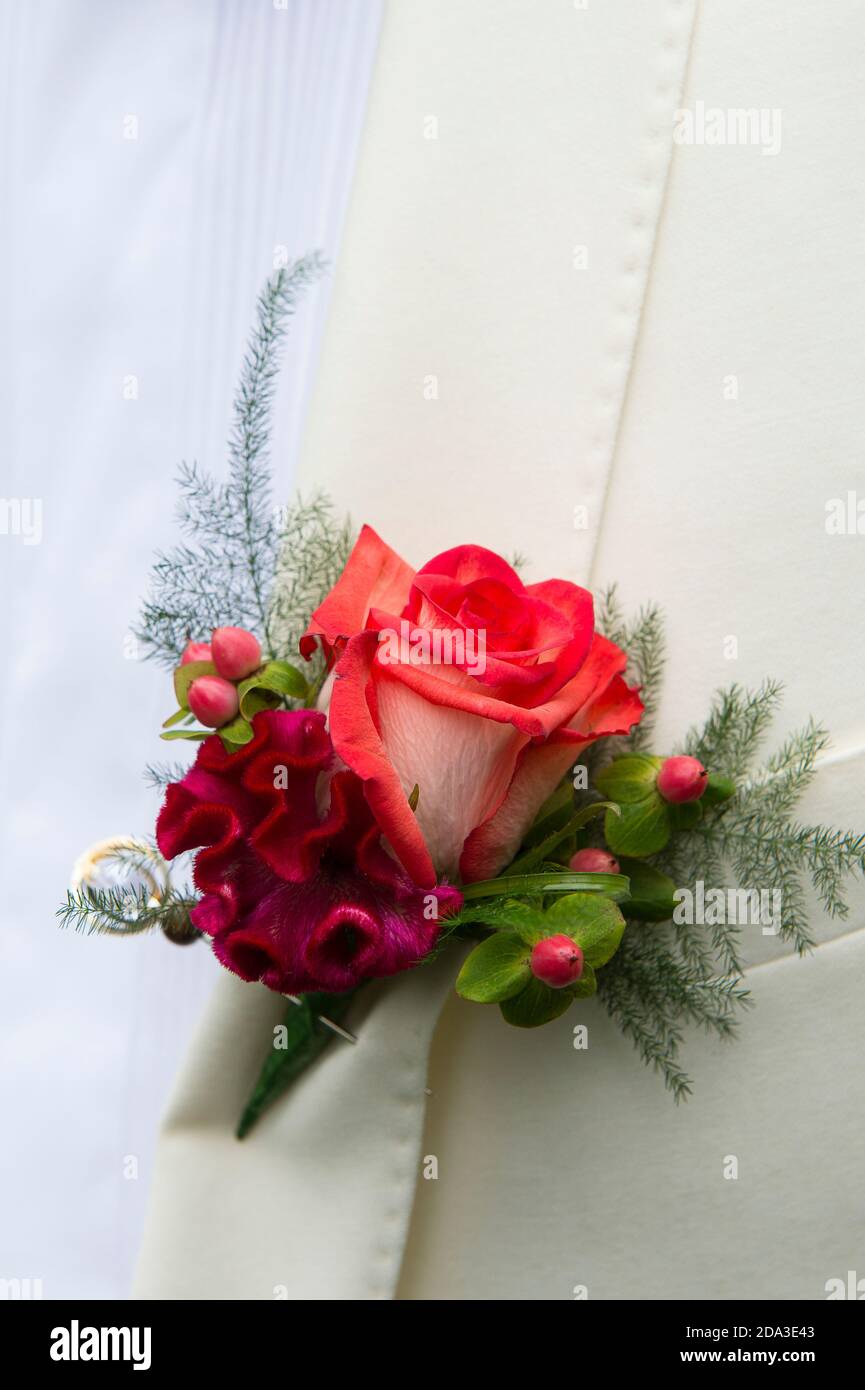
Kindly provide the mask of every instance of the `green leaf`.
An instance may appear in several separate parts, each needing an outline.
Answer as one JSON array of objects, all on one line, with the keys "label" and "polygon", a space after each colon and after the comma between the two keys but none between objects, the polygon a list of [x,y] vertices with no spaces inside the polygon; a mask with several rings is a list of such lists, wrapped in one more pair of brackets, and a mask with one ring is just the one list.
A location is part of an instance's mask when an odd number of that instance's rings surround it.
[{"label": "green leaf", "polygon": [[465,960],[456,981],[456,990],[464,999],[483,1004],[503,1001],[524,987],[531,978],[528,947],[520,937],[503,933],[498,933],[478,945]]},{"label": "green leaf", "polygon": [[301,700],[306,698],[309,687],[303,675],[292,664],[282,661],[272,661],[237,685],[241,713],[246,718],[251,718],[259,709],[276,707],[284,697]]},{"label": "green leaf", "polygon": [[586,962],[580,979],[570,986],[570,991],[574,998],[583,998],[590,997],[597,993],[597,978],[593,967]]},{"label": "green leaf", "polygon": [[667,844],[671,831],[667,805],[655,791],[641,801],[623,805],[621,816],[617,818],[608,812],[605,821],[604,831],[608,847],[617,856],[621,854],[641,858],[658,852]]},{"label": "green leaf", "polygon": [[540,1026],[557,1018],[569,1008],[574,998],[573,987],[555,990],[533,977],[530,982],[522,991],[510,998],[501,1002],[500,1006],[503,1017],[511,1025],[524,1028],[531,1028]]},{"label": "green leaf", "polygon": [[167,741],[181,739],[196,741],[204,740],[214,732],[213,730],[175,729],[160,734],[161,738]]},{"label": "green leaf", "polygon": [[528,934],[536,919],[543,918],[543,900],[539,897],[521,900],[493,897],[464,904],[459,913],[446,919],[446,928],[453,929],[465,925],[481,925],[491,930],[510,931],[528,941]]},{"label": "green leaf", "polygon": [[675,893],[676,887],[672,879],[658,869],[638,859],[623,858],[619,864],[630,880],[630,897],[620,905],[624,916],[649,921],[665,921],[671,919],[676,905]]},{"label": "green leaf", "polygon": [[737,790],[735,782],[731,778],[715,773],[710,773],[707,780],[707,784],[701,800],[705,805],[714,805],[719,804],[731,798]]},{"label": "green leaf", "polygon": [[675,830],[691,830],[699,823],[703,815],[702,803],[703,797],[696,801],[681,803],[667,803],[667,814],[671,828]]},{"label": "green leaf", "polygon": [[216,667],[212,661],[194,661],[178,666],[174,672],[174,689],[179,706],[184,709],[188,709],[188,690],[191,683],[200,676],[217,674]]},{"label": "green leaf", "polygon": [[416,811],[419,800],[420,790],[419,786],[416,782],[408,798],[408,802],[410,809],[414,812]]},{"label": "green leaf", "polygon": [[574,808],[574,791],[570,781],[563,781],[543,804],[524,840],[524,846],[528,848],[539,843],[555,830],[565,823]]},{"label": "green leaf", "polygon": [[239,717],[248,722],[261,710],[278,707],[280,701],[280,696],[274,692],[268,691],[265,687],[261,687],[256,677],[252,677],[238,685],[239,711]]},{"label": "green leaf", "polygon": [[583,950],[588,966],[599,966],[606,963],[618,947],[625,925],[623,917],[613,902],[599,895],[576,893],[556,900],[546,911],[538,902],[496,901],[492,912],[485,918],[485,904],[465,909],[461,915],[463,921],[493,924],[499,935],[483,943],[477,952],[503,936],[510,942],[509,956],[513,961],[522,958],[528,960],[531,948],[542,939],[559,934],[569,935]]},{"label": "green leaf", "polygon": [[162,729],[170,728],[178,723],[187,719],[189,713],[188,708],[180,708],[162,723]]},{"label": "green leaf", "polygon": [[661,758],[643,754],[629,754],[616,759],[596,775],[595,784],[603,795],[618,803],[628,804],[641,802],[654,790],[657,774],[662,764]]},{"label": "green leaf", "polygon": [[230,752],[250,742],[255,734],[250,723],[240,714],[235,719],[222,726],[216,731],[221,739],[226,750]]},{"label": "green leaf", "polygon": [[267,663],[260,674],[260,678],[267,688],[294,699],[303,700],[308,695],[309,686],[303,673],[290,663],[279,660],[274,660]]},{"label": "green leaf", "polygon": [[587,964],[593,967],[603,966],[618,949],[625,926],[624,918],[616,905],[607,899],[577,894],[557,900],[545,913],[544,937],[564,933],[582,948]]},{"label": "green leaf", "polygon": [[257,713],[263,710],[277,708],[281,701],[281,697],[258,686],[255,686],[243,692],[239,699],[240,717],[247,722],[251,721]]},{"label": "green leaf", "polygon": [[545,915],[542,898],[526,900],[506,899],[493,899],[465,906],[459,915],[458,921],[467,923],[478,922],[500,932],[513,932],[529,949],[543,934]]},{"label": "green leaf", "polygon": [[582,892],[601,895],[616,901],[627,898],[629,890],[627,878],[621,874],[591,873],[577,872],[563,869],[559,871],[551,871],[517,875],[507,875],[466,885],[460,889],[466,901],[496,896],[520,897],[551,893],[567,893]]},{"label": "green leaf", "polygon": [[353,994],[333,995],[312,993],[299,997],[299,1003],[290,1005],[283,1021],[285,1047],[272,1047],[265,1060],[253,1091],[240,1119],[236,1133],[238,1139],[244,1138],[260,1116],[319,1055],[335,1038],[334,1032],[319,1020],[320,1014],[337,1023],[344,1017],[353,998]]},{"label": "green leaf", "polygon": [[621,810],[614,802],[596,802],[574,813],[566,822],[531,849],[513,861],[508,870],[509,875],[529,872],[543,862],[559,844],[591,820],[603,815],[605,811],[619,815]]}]

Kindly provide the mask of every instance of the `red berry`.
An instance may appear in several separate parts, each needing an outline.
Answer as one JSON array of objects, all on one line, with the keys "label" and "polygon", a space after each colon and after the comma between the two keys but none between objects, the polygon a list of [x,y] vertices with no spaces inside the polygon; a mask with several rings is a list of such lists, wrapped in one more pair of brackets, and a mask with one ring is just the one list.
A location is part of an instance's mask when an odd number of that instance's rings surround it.
[{"label": "red berry", "polygon": [[530,967],[534,976],[552,988],[562,988],[574,983],[581,977],[584,967],[584,955],[580,947],[568,936],[561,934],[540,940],[533,948],[530,959]]},{"label": "red berry", "polygon": [[198,642],[189,641],[180,659],[180,665],[184,665],[194,661],[203,661],[210,662],[212,659],[210,644]]},{"label": "red berry", "polygon": [[618,874],[620,870],[619,863],[609,851],[595,848],[586,848],[576,852],[569,862],[570,869],[577,872]]},{"label": "red berry", "polygon": [[227,626],[215,629],[211,637],[212,658],[221,676],[234,681],[240,680],[250,675],[260,667],[262,656],[260,644],[253,634],[243,628]]},{"label": "red berry", "polygon": [[215,728],[221,727],[235,718],[239,710],[239,699],[236,687],[229,681],[219,676],[206,675],[197,678],[190,684],[187,694],[188,707],[203,726]]},{"label": "red berry", "polygon": [[694,801],[702,796],[707,786],[708,776],[706,769],[696,758],[688,756],[674,756],[665,759],[657,777],[656,786],[659,793],[667,802],[676,804]]}]

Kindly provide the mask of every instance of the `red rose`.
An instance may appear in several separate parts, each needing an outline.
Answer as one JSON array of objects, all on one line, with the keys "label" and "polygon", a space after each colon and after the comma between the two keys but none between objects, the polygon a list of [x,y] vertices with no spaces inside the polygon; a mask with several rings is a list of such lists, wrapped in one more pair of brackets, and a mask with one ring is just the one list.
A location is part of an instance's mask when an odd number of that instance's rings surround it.
[{"label": "red rose", "polygon": [[[527,586],[500,556],[472,544],[446,551],[415,572],[368,527],[364,527],[340,579],[314,615],[300,647],[307,657],[320,639],[334,668],[328,725],[336,753],[364,781],[366,797],[395,854],[417,884],[433,885],[442,873],[471,882],[496,875],[511,859],[539,808],[587,743],[601,736],[627,733],[644,710],[638,692],[624,683],[625,653],[595,632],[590,592],[558,579]],[[415,786],[420,790],[415,811],[407,799]]]}]

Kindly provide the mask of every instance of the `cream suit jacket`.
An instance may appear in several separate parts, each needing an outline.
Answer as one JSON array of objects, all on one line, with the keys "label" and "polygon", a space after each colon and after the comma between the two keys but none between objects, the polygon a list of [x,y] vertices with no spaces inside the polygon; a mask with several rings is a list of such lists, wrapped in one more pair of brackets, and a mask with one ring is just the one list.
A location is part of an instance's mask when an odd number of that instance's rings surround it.
[{"label": "cream suit jacket", "polygon": [[[557,575],[597,588],[616,578],[626,606],[655,598],[667,612],[670,658],[657,746],[662,749],[703,716],[716,687],[776,675],[788,688],[776,739],[814,713],[835,736],[802,817],[862,826],[865,731],[861,621],[865,535],[828,533],[827,503],[865,495],[861,434],[865,346],[861,75],[865,14],[856,0],[702,0],[437,0],[390,0],[385,16],[319,380],[306,431],[300,486],[320,485],[415,564],[460,541],[528,555],[532,580]],[[283,1005],[259,988],[222,978],[166,1115],[136,1293],[149,1298],[337,1299],[826,1298],[826,1281],[864,1270],[865,920],[861,891],[846,922],[813,918],[820,945],[804,962],[755,930],[745,937],[755,1004],[733,1046],[691,1036],[685,1056],[696,1094],[678,1108],[593,1000],[579,1007],[590,1047],[574,1050],[572,1015],[529,1035],[454,997],[452,958],[385,985],[357,1020],[358,1046],[336,1046],[240,1145],[231,1130]]]}]

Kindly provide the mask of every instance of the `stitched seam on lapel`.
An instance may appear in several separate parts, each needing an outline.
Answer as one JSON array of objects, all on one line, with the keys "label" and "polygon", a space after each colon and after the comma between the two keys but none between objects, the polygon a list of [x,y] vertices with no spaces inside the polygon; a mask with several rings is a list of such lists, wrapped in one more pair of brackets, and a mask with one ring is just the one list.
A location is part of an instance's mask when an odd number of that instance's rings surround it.
[{"label": "stitched seam on lapel", "polygon": [[663,213],[673,149],[673,114],[684,88],[694,29],[697,0],[667,0],[666,11],[654,58],[657,74],[653,97],[647,117],[644,141],[646,147],[639,179],[640,192],[627,221],[622,267],[614,290],[610,332],[606,346],[605,378],[598,392],[597,422],[588,459],[590,471],[603,478],[603,488],[595,524],[588,579],[589,587],[593,587],[596,558],[606,512],[618,438],[634,362],[656,242]]},{"label": "stitched seam on lapel", "polygon": [[[408,1004],[407,1011],[411,1024],[403,1017],[401,1024],[405,1031],[394,1034],[394,1048],[400,1036],[404,1041],[399,1070],[389,1094],[387,1107],[382,1113],[382,1125],[388,1136],[388,1179],[374,1199],[381,1212],[381,1230],[365,1262],[368,1271],[366,1287],[358,1296],[367,1300],[388,1301],[396,1297],[418,1189],[421,1157],[424,1146],[430,1049],[439,1018],[452,989],[451,973],[442,959],[416,971],[414,1002]],[[408,993],[412,988],[412,981],[403,978],[402,986]],[[385,985],[400,987],[400,982],[392,980]],[[431,991],[432,999],[424,998]]]},{"label": "stitched seam on lapel", "polygon": [[865,923],[819,942],[815,943],[811,950],[804,957],[800,957],[794,948],[771,958],[745,967],[743,973],[743,980],[758,972],[795,960],[807,967],[807,963],[813,956],[826,950],[865,935]]},{"label": "stitched seam on lapel", "polygon": [[848,763],[865,757],[865,746],[861,745],[846,747],[834,747],[827,753],[816,761],[816,773],[829,771],[833,768],[843,766]]},{"label": "stitched seam on lapel", "polygon": [[[423,1108],[418,1100],[419,1072],[417,1065],[410,1062],[406,1070],[405,1085],[393,1096],[393,1107],[400,1113],[392,1116],[390,1138],[396,1154],[392,1167],[392,1178],[387,1208],[383,1215],[383,1232],[372,1262],[372,1280],[369,1293],[370,1300],[393,1300],[406,1242],[414,1195],[415,1173],[409,1166],[412,1151],[417,1155],[421,1146],[423,1126]],[[431,1041],[431,1036],[427,1041],[427,1052]]]}]

